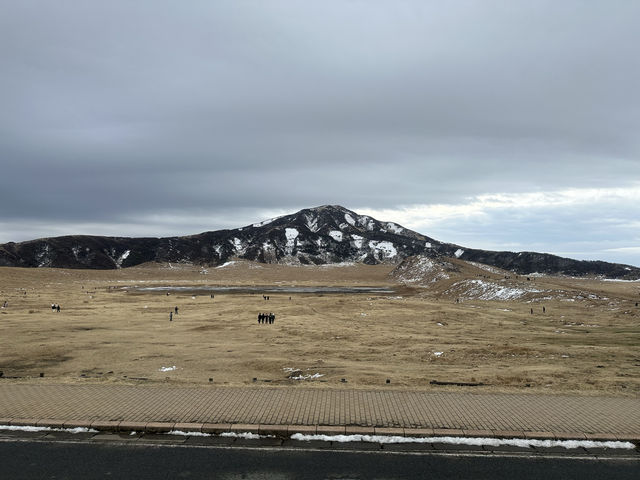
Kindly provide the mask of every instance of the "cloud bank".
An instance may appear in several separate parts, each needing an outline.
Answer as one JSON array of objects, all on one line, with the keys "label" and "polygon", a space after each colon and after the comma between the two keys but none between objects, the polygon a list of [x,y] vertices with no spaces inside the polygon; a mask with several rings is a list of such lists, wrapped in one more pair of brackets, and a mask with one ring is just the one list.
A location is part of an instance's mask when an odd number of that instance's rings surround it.
[{"label": "cloud bank", "polygon": [[231,1],[178,3],[165,1],[89,2],[1,2],[0,53],[4,73],[0,78],[0,238],[1,242],[72,233],[161,236],[235,227],[309,206],[338,204],[398,222],[439,239],[479,248],[541,250],[558,254],[639,264],[640,230],[633,206],[637,201],[640,116],[640,61],[638,56],[640,5],[636,2],[495,2]]}]

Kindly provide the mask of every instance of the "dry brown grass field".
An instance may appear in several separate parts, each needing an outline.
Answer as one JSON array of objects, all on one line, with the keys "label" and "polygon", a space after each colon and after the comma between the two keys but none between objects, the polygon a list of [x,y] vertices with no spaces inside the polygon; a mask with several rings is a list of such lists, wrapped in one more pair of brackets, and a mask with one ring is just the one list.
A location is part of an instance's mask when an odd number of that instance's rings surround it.
[{"label": "dry brown grass field", "polygon": [[[412,287],[398,283],[389,276],[392,266],[285,266],[238,262],[221,268],[203,269],[187,265],[148,265],[112,271],[0,268],[0,303],[9,302],[0,312],[0,382],[173,384],[178,385],[278,385],[329,388],[383,388],[387,389],[530,392],[639,395],[640,385],[640,283],[552,277],[504,277],[504,272],[489,272],[467,264],[452,278]],[[455,287],[455,282],[465,278],[507,282],[511,288],[534,285],[537,291],[512,300],[482,300]],[[387,286],[393,293],[263,293],[267,286],[314,286]],[[197,291],[197,287],[258,286],[255,292],[236,293]],[[136,287],[191,286],[194,291],[139,291]],[[273,325],[257,324],[258,312],[273,312],[277,318]],[[439,385],[431,381],[483,384],[479,386]],[[60,313],[51,312],[51,303],[61,304]],[[169,314],[177,305],[179,312],[169,322]]]}]

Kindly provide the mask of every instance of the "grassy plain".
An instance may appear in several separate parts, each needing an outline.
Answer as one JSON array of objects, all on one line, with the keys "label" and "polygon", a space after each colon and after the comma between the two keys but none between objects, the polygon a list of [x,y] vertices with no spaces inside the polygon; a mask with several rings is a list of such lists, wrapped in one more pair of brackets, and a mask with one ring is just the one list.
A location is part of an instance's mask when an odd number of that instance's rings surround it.
[{"label": "grassy plain", "polygon": [[[219,269],[180,265],[148,265],[112,271],[0,268],[0,306],[6,299],[8,306],[0,310],[0,382],[86,383],[91,382],[198,385],[283,385],[328,388],[396,388],[418,390],[518,391],[620,395],[640,394],[640,295],[640,283],[545,277],[509,279],[511,285],[534,283],[543,292],[508,301],[480,300],[453,294],[450,287],[456,280],[484,275],[498,281],[503,275],[465,268],[455,279],[431,283],[428,288],[408,287],[389,278],[393,266],[336,266],[324,267],[267,265],[239,262]],[[260,293],[216,293],[213,299],[209,294],[138,292],[133,286],[267,286],[272,285],[383,286],[395,289],[393,294],[333,294],[271,293],[267,302]],[[275,325],[257,324],[258,312],[275,312]],[[480,383],[484,386],[443,386],[430,383],[437,382]],[[180,310],[170,323],[169,314],[176,305]],[[61,313],[52,312],[51,303],[61,304]],[[312,378],[293,380],[290,376],[305,377],[320,374]]]}]

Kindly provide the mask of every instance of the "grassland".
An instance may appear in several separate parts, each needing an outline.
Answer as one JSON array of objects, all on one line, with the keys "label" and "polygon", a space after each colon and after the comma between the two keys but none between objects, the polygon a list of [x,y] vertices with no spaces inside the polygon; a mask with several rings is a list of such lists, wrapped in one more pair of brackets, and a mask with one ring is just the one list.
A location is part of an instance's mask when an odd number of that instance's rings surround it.
[{"label": "grassland", "polygon": [[[514,285],[535,283],[537,292],[509,301],[479,300],[454,289],[460,278],[501,278],[503,273],[464,268],[453,278],[423,287],[401,285],[388,276],[393,267],[360,265],[323,267],[268,265],[240,262],[221,268],[203,269],[186,265],[151,265],[111,271],[0,268],[0,306],[6,299],[8,306],[0,310],[0,382],[82,383],[87,382],[199,385],[282,385],[327,388],[393,388],[423,390],[518,391],[620,395],[638,395],[640,388],[640,297],[640,283],[554,277],[519,278],[510,280]],[[332,294],[270,293],[268,302],[261,293],[216,293],[213,299],[209,294],[138,292],[136,286],[179,286],[385,286],[395,290],[387,294]],[[274,325],[257,324],[258,312],[276,313]],[[431,381],[482,384],[478,386],[442,386]],[[51,303],[61,304],[61,312],[52,312]],[[169,322],[169,314],[177,305],[179,311]]]}]

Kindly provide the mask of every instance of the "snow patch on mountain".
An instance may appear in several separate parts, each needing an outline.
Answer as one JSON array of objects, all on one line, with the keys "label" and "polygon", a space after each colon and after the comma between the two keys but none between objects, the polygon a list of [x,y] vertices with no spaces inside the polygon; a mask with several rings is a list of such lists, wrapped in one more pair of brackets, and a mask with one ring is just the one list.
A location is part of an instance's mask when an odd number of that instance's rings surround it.
[{"label": "snow patch on mountain", "polygon": [[117,267],[118,268],[122,268],[122,264],[125,259],[130,255],[130,250],[126,250],[126,251],[122,253],[119,257],[118,256],[115,262]]},{"label": "snow patch on mountain", "polygon": [[316,233],[319,229],[318,222],[318,218],[311,215],[305,214],[304,216],[306,221],[305,223],[307,227],[310,231]]},{"label": "snow patch on mountain", "polygon": [[403,228],[396,224],[392,222],[387,222],[385,226],[386,231],[390,233],[398,234],[402,234],[404,230]]},{"label": "snow patch on mountain", "polygon": [[398,252],[392,242],[386,241],[377,241],[373,240],[368,242],[369,247],[375,252],[374,254],[377,259],[392,258],[396,256]]},{"label": "snow patch on mountain", "polygon": [[244,244],[240,238],[234,237],[230,242],[233,246],[236,254],[239,255],[243,255],[246,251],[246,244]]},{"label": "snow patch on mountain", "polygon": [[35,257],[38,263],[38,267],[46,267],[51,266],[52,261],[51,256],[51,250],[49,244],[45,243],[40,250],[36,252]]},{"label": "snow patch on mountain", "polygon": [[349,225],[354,226],[356,225],[356,221],[355,220],[349,213],[345,213],[344,216],[345,220]]},{"label": "snow patch on mountain", "polygon": [[369,231],[373,231],[375,227],[375,223],[371,217],[365,216],[359,216],[358,219],[358,223],[367,230]]},{"label": "snow patch on mountain", "polygon": [[460,258],[464,253],[464,250],[460,249],[457,249],[455,253],[454,251],[454,255],[456,258]]},{"label": "snow patch on mountain", "polygon": [[338,242],[342,242],[343,238],[343,234],[341,231],[333,230],[329,232],[329,236],[331,236],[334,240]]},{"label": "snow patch on mountain", "polygon": [[273,222],[274,221],[280,217],[276,217],[274,218],[268,219],[261,222],[252,224],[253,227],[256,228],[261,227],[268,224]]},{"label": "snow patch on mountain", "polygon": [[286,253],[290,255],[295,247],[296,243],[296,239],[298,238],[299,234],[298,230],[294,228],[285,228],[285,235],[287,240],[285,248]]},{"label": "snow patch on mountain", "polygon": [[355,234],[352,234],[351,236],[353,244],[357,249],[361,249],[363,244],[363,237],[359,235]]}]

